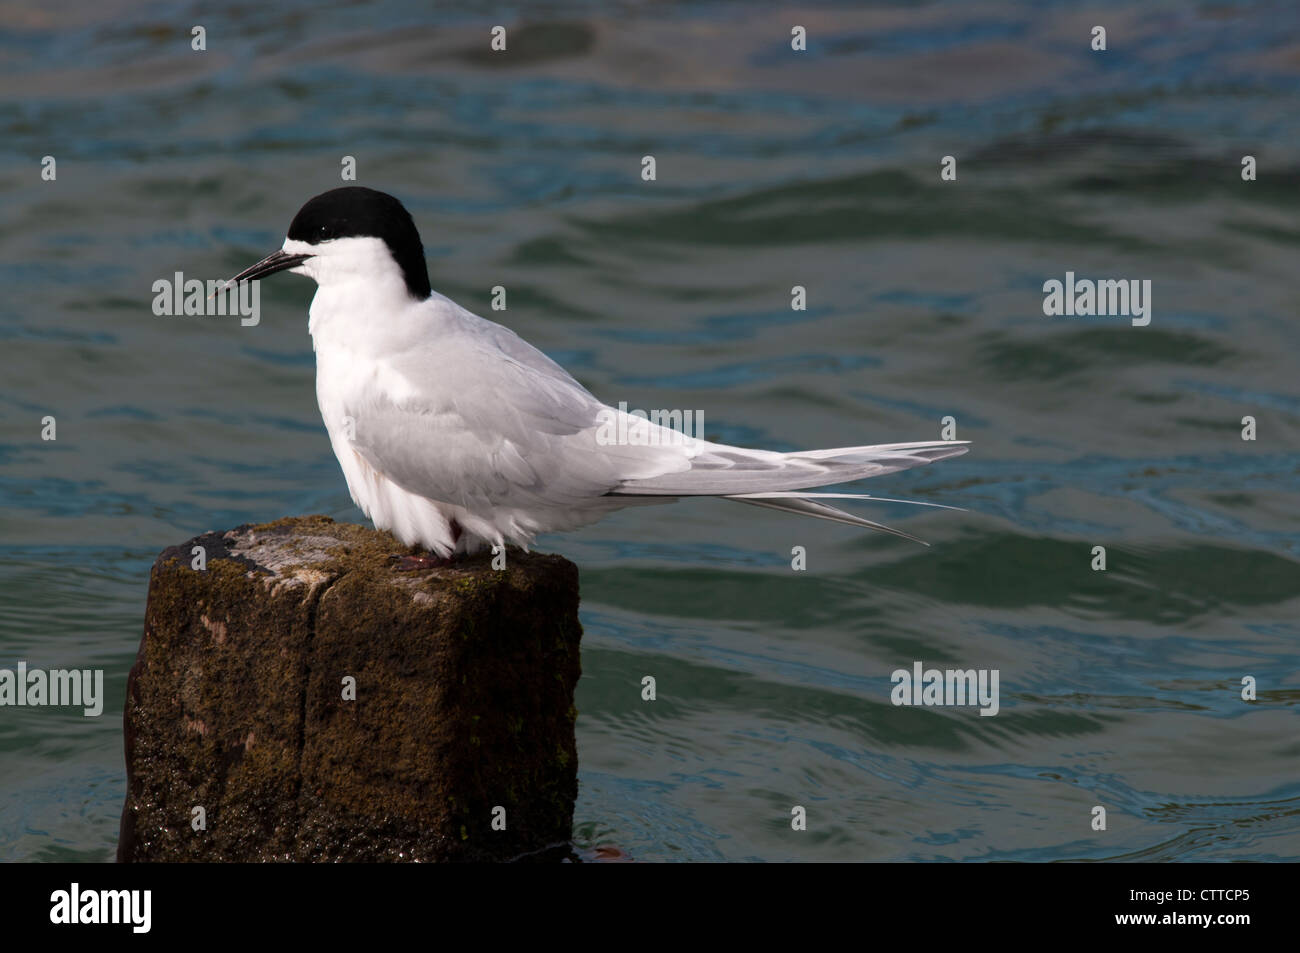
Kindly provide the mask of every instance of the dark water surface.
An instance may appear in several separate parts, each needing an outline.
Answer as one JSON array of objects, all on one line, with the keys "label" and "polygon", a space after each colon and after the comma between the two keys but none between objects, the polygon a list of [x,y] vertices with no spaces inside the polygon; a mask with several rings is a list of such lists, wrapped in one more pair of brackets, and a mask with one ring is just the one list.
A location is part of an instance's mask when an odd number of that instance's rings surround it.
[{"label": "dark water surface", "polygon": [[[936,438],[947,414],[975,450],[959,459],[861,485],[861,490],[962,506],[964,513],[881,504],[857,510],[926,538],[933,548],[717,500],[627,511],[581,533],[540,541],[581,566],[586,637],[580,686],[578,847],[612,844],[641,860],[1268,860],[1300,857],[1300,452],[1300,292],[1300,15],[1293,3],[811,5],[711,4],[474,5],[429,12],[412,3],[190,4],[106,2],[0,6],[0,666],[105,668],[109,703],[99,719],[54,709],[0,709],[0,860],[110,860],[124,791],[120,720],[125,680],[140,638],[148,570],[158,551],[204,531],[313,511],[359,522],[318,415],[306,315],[312,284],[292,276],[264,283],[261,322],[153,316],[151,283],[172,275],[223,278],[275,248],[303,200],[338,184],[341,156],[356,157],[360,183],[398,194],[421,226],[435,289],[520,331],[611,404],[703,410],[707,437],[777,450]],[[889,673],[915,663],[1000,671],[1001,710],[893,707]],[[1042,283],[1066,275],[1151,279],[1153,319],[1044,317]],[[507,54],[487,51],[492,24],[509,26]],[[809,28],[809,52],[790,52],[792,24]],[[208,52],[190,51],[191,25],[206,25]],[[508,312],[488,310],[493,285],[508,288]],[[940,182],[939,158],[957,157],[958,181]],[[1106,25],[1109,50],[1089,50],[1092,25]],[[642,155],[656,156],[658,181],[640,181]],[[1241,156],[1257,157],[1259,180],[1241,181]],[[807,807],[808,831],[791,831],[791,806]],[[791,286],[808,288],[808,310],[790,310]],[[641,701],[642,676],[658,679],[658,702]],[[791,571],[791,547],[807,548],[808,571]],[[44,415],[57,417],[57,442],[39,439]],[[1107,807],[1108,830],[1091,830],[1092,806]],[[1107,547],[1108,571],[1090,570],[1095,545]],[[1240,439],[1244,415],[1257,418],[1258,440]],[[57,158],[57,180],[39,178],[44,155]],[[1240,699],[1246,675],[1258,680],[1258,700]]]}]

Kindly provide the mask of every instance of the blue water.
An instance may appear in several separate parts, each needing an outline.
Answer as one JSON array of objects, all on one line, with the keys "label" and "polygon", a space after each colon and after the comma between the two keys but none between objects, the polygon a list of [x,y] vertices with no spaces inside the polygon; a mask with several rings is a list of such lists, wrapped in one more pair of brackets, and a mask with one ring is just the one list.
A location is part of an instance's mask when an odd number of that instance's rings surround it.
[{"label": "blue water", "polygon": [[[945,415],[975,447],[966,457],[863,484],[862,491],[962,506],[966,513],[880,504],[862,511],[927,539],[932,547],[714,500],[623,512],[588,530],[540,542],[579,564],[583,589],[576,847],[615,846],[639,860],[1274,860],[1300,857],[1300,786],[1294,710],[1300,699],[1300,396],[1295,263],[1300,246],[1300,13],[1293,4],[1152,2],[1115,6],[1031,2],[779,5],[279,3],[217,12],[183,3],[76,2],[8,12],[0,40],[0,666],[103,667],[109,700],[99,719],[56,709],[0,709],[0,859],[109,861],[125,788],[120,723],[125,680],[139,641],[149,568],[158,551],[207,530],[315,511],[358,522],[315,406],[305,280],[266,281],[260,323],[153,316],[151,283],[170,276],[225,277],[279,245],[291,216],[310,195],[338,185],[341,157],[356,157],[359,183],[398,194],[421,226],[434,288],[522,333],[611,404],[703,410],[709,438],[779,450],[938,438]],[[891,705],[891,671],[924,665],[1000,671],[1001,712]],[[1151,279],[1153,319],[1044,317],[1042,283],[1065,275]],[[489,28],[508,25],[508,53],[488,52]],[[793,23],[808,26],[808,52],[789,51]],[[1092,25],[1108,27],[1107,52],[1089,50]],[[489,311],[492,286],[508,288],[508,311]],[[189,49],[193,24],[207,27],[207,52]],[[1241,181],[1241,156],[1257,157],[1258,180]],[[657,182],[639,178],[644,154],[657,156]],[[789,309],[793,285],[807,287],[807,311]],[[642,676],[657,678],[658,701],[641,701]],[[956,182],[938,178],[943,155],[958,161]],[[39,439],[44,415],[57,418],[57,441]],[[808,571],[791,571],[793,546],[808,550]],[[808,830],[791,830],[792,806],[807,808]],[[1107,571],[1090,569],[1095,545],[1107,547]],[[40,179],[44,155],[57,158],[57,180]],[[1257,440],[1240,439],[1244,415],[1256,417]],[[1257,700],[1241,700],[1242,677],[1257,679]]]}]

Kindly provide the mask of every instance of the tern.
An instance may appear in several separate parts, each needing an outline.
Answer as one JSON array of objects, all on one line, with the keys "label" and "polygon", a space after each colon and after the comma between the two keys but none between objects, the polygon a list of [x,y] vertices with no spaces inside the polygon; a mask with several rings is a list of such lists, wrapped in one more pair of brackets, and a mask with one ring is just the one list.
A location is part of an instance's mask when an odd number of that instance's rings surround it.
[{"label": "tern", "polygon": [[576,529],[623,507],[708,495],[923,540],[833,507],[825,499],[885,500],[868,494],[810,493],[806,490],[891,473],[965,453],[967,441],[910,442],[791,452],[750,449],[702,440],[602,403],[554,361],[502,325],[478,316],[431,289],[421,240],[413,219],[397,198],[365,187],[342,187],[314,196],[294,216],[282,247],[228,281],[226,288],[288,270],[317,282],[308,322],[316,356],[318,405],[353,501],[378,528],[433,555],[408,558],[408,568],[439,564],[490,547],[497,553],[510,543],[527,548],[538,534]]}]

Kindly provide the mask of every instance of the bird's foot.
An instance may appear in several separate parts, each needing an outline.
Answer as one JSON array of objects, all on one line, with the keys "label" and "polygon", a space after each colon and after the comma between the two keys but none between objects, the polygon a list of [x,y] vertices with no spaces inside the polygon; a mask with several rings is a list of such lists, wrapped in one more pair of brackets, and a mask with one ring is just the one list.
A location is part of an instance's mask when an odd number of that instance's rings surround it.
[{"label": "bird's foot", "polygon": [[425,571],[434,569],[445,568],[456,562],[455,556],[447,557],[439,557],[432,554],[396,554],[389,556],[389,561],[395,563],[394,570],[399,572],[416,571]]}]

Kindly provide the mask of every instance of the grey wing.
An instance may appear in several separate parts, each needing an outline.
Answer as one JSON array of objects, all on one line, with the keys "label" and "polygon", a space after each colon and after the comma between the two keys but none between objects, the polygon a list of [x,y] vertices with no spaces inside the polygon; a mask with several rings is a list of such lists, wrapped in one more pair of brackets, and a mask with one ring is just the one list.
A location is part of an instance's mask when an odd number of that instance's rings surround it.
[{"label": "grey wing", "polygon": [[380,386],[369,386],[346,402],[355,423],[354,449],[378,472],[410,492],[477,511],[500,506],[576,506],[604,495],[628,479],[646,478],[690,466],[674,448],[612,446],[597,440],[603,405],[554,362],[503,327],[476,318],[477,323],[387,361],[390,378]]}]

